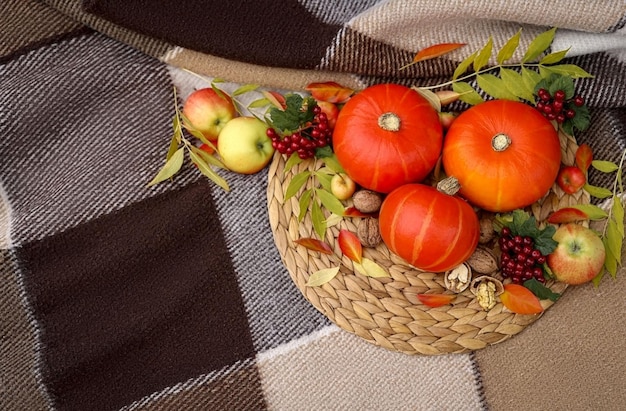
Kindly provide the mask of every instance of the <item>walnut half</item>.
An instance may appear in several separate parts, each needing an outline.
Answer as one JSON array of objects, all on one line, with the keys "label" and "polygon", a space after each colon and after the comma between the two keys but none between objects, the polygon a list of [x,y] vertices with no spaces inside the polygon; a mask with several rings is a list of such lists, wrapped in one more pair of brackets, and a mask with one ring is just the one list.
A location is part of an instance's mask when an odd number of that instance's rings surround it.
[{"label": "walnut half", "polygon": [[470,291],[476,296],[478,303],[485,311],[489,310],[497,304],[496,297],[500,295],[504,290],[502,282],[494,277],[486,276],[480,276],[473,280],[470,286]]},{"label": "walnut half", "polygon": [[463,263],[444,273],[444,284],[447,289],[455,293],[459,293],[467,289],[470,284],[471,280],[471,274],[470,267],[465,263]]}]

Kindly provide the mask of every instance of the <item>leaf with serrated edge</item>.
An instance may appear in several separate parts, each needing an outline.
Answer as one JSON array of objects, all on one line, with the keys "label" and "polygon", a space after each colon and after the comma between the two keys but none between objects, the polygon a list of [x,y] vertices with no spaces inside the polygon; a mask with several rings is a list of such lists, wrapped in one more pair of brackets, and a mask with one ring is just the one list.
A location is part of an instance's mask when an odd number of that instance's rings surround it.
[{"label": "leaf with serrated edge", "polygon": [[547,55],[542,58],[539,62],[539,64],[549,65],[551,64],[555,64],[561,61],[566,55],[569,51],[569,47],[568,49],[554,52]]},{"label": "leaf with serrated edge", "polygon": [[591,162],[591,166],[595,169],[601,172],[606,173],[611,173],[618,170],[619,166],[613,162],[604,160],[594,160]]},{"label": "leaf with serrated edge", "polygon": [[311,209],[311,216],[313,227],[318,237],[323,238],[327,227],[323,213],[321,207],[317,201],[313,201]]},{"label": "leaf with serrated edge", "polygon": [[556,27],[555,27],[540,34],[534,38],[531,42],[522,59],[522,63],[526,63],[534,60],[538,58],[544,51],[548,49],[554,38],[556,30]]},{"label": "leaf with serrated edge", "polygon": [[520,101],[514,94],[509,91],[503,81],[499,78],[491,74],[482,74],[477,76],[477,82],[478,86],[482,89],[488,94],[497,99],[503,99],[515,101]]},{"label": "leaf with serrated edge", "polygon": [[182,147],[175,152],[169,160],[167,160],[165,164],[153,179],[153,180],[148,183],[148,187],[157,184],[170,178],[174,175],[181,169],[184,159],[184,148]]},{"label": "leaf with serrated edge", "polygon": [[493,39],[491,35],[487,42],[480,51],[476,57],[473,63],[473,68],[476,73],[482,68],[487,65],[491,56],[492,52],[493,44]]},{"label": "leaf with serrated edge", "polygon": [[543,310],[540,301],[528,288],[518,284],[505,284],[503,293],[500,295],[500,299],[503,305],[511,311],[518,314],[528,315],[531,314],[540,314]]},{"label": "leaf with serrated edge", "polygon": [[583,187],[584,190],[588,192],[591,196],[601,199],[607,198],[613,196],[613,192],[610,190],[603,187],[594,186],[587,183]]},{"label": "leaf with serrated edge", "polygon": [[351,260],[355,262],[361,263],[362,259],[362,247],[361,243],[356,235],[350,231],[345,229],[341,229],[338,236],[337,241],[341,250],[343,254]]},{"label": "leaf with serrated edge", "polygon": [[304,185],[307,181],[310,176],[310,171],[305,170],[293,176],[285,192],[285,200],[286,200],[294,196]]},{"label": "leaf with serrated edge", "polygon": [[305,286],[314,287],[319,286],[324,284],[330,281],[335,278],[339,271],[339,267],[331,267],[329,268],[321,269],[310,275],[308,280]]},{"label": "leaf with serrated edge", "polygon": [[201,173],[207,177],[224,190],[226,191],[230,191],[229,185],[225,179],[217,174],[209,165],[207,162],[206,162],[197,154],[194,151],[190,150],[190,157],[193,163],[197,166]]},{"label": "leaf with serrated edge", "polygon": [[521,34],[522,30],[520,29],[517,33],[507,40],[507,41],[499,51],[497,55],[497,60],[498,64],[502,64],[511,58],[518,47]]},{"label": "leaf with serrated edge", "polygon": [[361,264],[365,271],[365,275],[370,277],[377,278],[390,277],[390,275],[384,268],[374,261],[368,258],[362,257]]},{"label": "leaf with serrated edge", "polygon": [[318,251],[318,252],[331,255],[333,252],[332,248],[326,243],[318,239],[308,237],[304,238],[294,240],[295,243],[313,251]]},{"label": "leaf with serrated edge", "polygon": [[341,201],[336,198],[332,193],[324,189],[320,189],[316,189],[316,194],[322,203],[325,208],[331,212],[339,215],[343,215],[345,208],[341,202]]},{"label": "leaf with serrated edge", "polygon": [[484,102],[484,99],[478,93],[469,83],[465,82],[456,82],[452,84],[453,91],[460,93],[460,100],[471,105],[475,105]]},{"label": "leaf with serrated edge", "polygon": [[452,79],[455,80],[460,76],[465,73],[468,69],[473,63],[475,59],[478,54],[478,50],[465,59],[458,65],[453,74]]},{"label": "leaf with serrated edge", "polygon": [[305,190],[298,200],[299,204],[299,208],[298,221],[301,222],[304,218],[305,217],[311,202],[312,195],[313,189],[308,189],[310,190]]}]

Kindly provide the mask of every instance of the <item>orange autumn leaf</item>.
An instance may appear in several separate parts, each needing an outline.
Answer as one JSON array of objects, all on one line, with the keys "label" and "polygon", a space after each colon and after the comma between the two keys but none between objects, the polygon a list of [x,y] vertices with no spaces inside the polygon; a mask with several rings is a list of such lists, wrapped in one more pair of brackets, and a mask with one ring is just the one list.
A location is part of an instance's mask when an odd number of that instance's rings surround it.
[{"label": "orange autumn leaf", "polygon": [[500,295],[500,299],[503,305],[511,311],[518,314],[540,314],[543,310],[540,301],[529,289],[519,284],[506,284],[504,287],[504,292]]},{"label": "orange autumn leaf", "polygon": [[440,307],[446,305],[450,304],[457,296],[453,294],[416,294],[421,303],[432,308]]},{"label": "orange autumn leaf", "polygon": [[588,214],[581,210],[577,208],[571,207],[564,207],[550,214],[551,215],[547,218],[547,222],[553,224],[560,224],[572,222],[581,221],[589,219]]},{"label": "orange autumn leaf", "polygon": [[305,247],[306,248],[314,251],[318,251],[325,254],[333,254],[332,248],[326,243],[320,240],[313,238],[302,238],[294,241],[294,242]]},{"label": "orange autumn leaf", "polygon": [[586,173],[593,160],[593,153],[591,147],[587,144],[583,142],[578,148],[575,154],[575,162],[576,166]]},{"label": "orange autumn leaf", "polygon": [[343,216],[346,217],[370,217],[375,216],[374,214],[370,214],[364,213],[360,211],[353,206],[350,206],[345,209]]},{"label": "orange autumn leaf", "polygon": [[324,101],[337,104],[347,101],[354,92],[354,90],[343,86],[335,82],[330,81],[328,82],[316,82],[308,84],[305,89],[310,92],[313,98],[318,101]]},{"label": "orange autumn leaf", "polygon": [[345,229],[341,229],[339,233],[338,238],[338,243],[343,254],[347,256],[351,260],[360,264],[362,260],[362,245],[360,241],[357,236],[353,233]]},{"label": "orange autumn leaf", "polygon": [[280,109],[285,109],[286,107],[286,101],[284,96],[277,92],[273,91],[262,91],[263,96],[274,106]]},{"label": "orange autumn leaf", "polygon": [[400,68],[403,69],[409,66],[418,62],[433,59],[439,57],[455,50],[466,45],[465,43],[441,43],[431,46],[427,47],[419,51],[414,57],[411,63],[410,63]]}]

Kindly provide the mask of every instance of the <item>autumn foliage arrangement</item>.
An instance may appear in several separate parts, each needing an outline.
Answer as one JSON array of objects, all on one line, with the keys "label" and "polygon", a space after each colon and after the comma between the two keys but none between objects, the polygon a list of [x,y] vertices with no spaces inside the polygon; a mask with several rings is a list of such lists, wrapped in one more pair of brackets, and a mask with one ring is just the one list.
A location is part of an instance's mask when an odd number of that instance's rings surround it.
[{"label": "autumn foliage arrangement", "polygon": [[[492,39],[460,62],[449,82],[425,87],[410,87],[394,84],[377,84],[358,91],[333,82],[312,83],[301,93],[281,94],[248,84],[229,94],[220,89],[219,80],[213,80],[210,87],[233,105],[238,115],[252,115],[265,123],[267,132],[256,141],[271,144],[272,154],[285,157],[285,172],[306,161],[316,164],[293,176],[284,192],[285,201],[295,197],[299,205],[298,222],[307,217],[312,221],[315,236],[294,239],[295,244],[312,252],[338,256],[360,275],[376,279],[391,277],[387,269],[363,253],[364,247],[385,247],[417,269],[439,273],[455,286],[442,292],[420,293],[417,297],[422,305],[433,308],[454,305],[458,295],[466,289],[486,311],[492,309],[497,302],[516,314],[533,315],[543,312],[542,300],[556,301],[560,296],[547,285],[556,281],[568,283],[568,275],[554,274],[553,268],[566,266],[567,260],[590,261],[601,258],[586,242],[590,232],[602,244],[602,260],[598,272],[575,273],[598,285],[605,273],[615,276],[620,265],[624,228],[622,172],[624,155],[618,164],[593,158],[592,148],[585,144],[578,146],[573,164],[562,163],[562,137],[574,139],[576,133],[589,127],[590,115],[583,98],[576,92],[575,81],[593,76],[574,64],[563,63],[567,50],[547,52],[557,29],[548,30],[532,40],[526,50],[519,50],[521,30],[496,51]],[[173,135],[164,166],[150,184],[156,184],[171,178],[181,170],[185,151],[200,172],[227,190],[226,168],[214,140],[210,140],[176,107],[173,123]],[[562,195],[599,200],[582,202],[555,210],[544,220],[538,221],[531,208],[556,186]],[[328,228],[342,219],[366,220],[363,231],[353,232],[341,228],[336,240],[339,250],[334,250],[325,240]],[[465,46],[461,42],[430,46],[416,54],[413,60],[401,68],[439,57]],[[306,287],[322,287],[341,273],[340,264],[310,272]],[[589,170],[616,175],[611,188],[590,185]],[[575,223],[586,231],[571,238],[556,234],[559,227]],[[244,106],[238,98],[253,93],[259,97]],[[367,208],[362,199],[377,200],[375,209]],[[516,52],[522,52],[519,62],[509,63]],[[447,110],[453,102],[459,111]],[[599,228],[588,228],[594,222]]]}]

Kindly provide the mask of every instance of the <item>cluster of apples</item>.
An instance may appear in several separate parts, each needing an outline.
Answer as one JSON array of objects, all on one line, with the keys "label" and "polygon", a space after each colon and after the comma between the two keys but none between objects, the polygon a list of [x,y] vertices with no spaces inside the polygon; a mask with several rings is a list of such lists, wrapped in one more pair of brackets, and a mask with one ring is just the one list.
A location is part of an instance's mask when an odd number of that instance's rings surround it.
[{"label": "cluster of apples", "polygon": [[201,132],[211,145],[205,143],[200,148],[212,154],[215,147],[224,165],[231,171],[243,174],[253,174],[261,170],[271,161],[274,151],[271,141],[266,133],[268,126],[265,122],[253,116],[243,116],[239,114],[231,97],[224,93],[219,93],[209,86],[194,91],[186,99],[183,106],[183,115],[193,128]]}]

